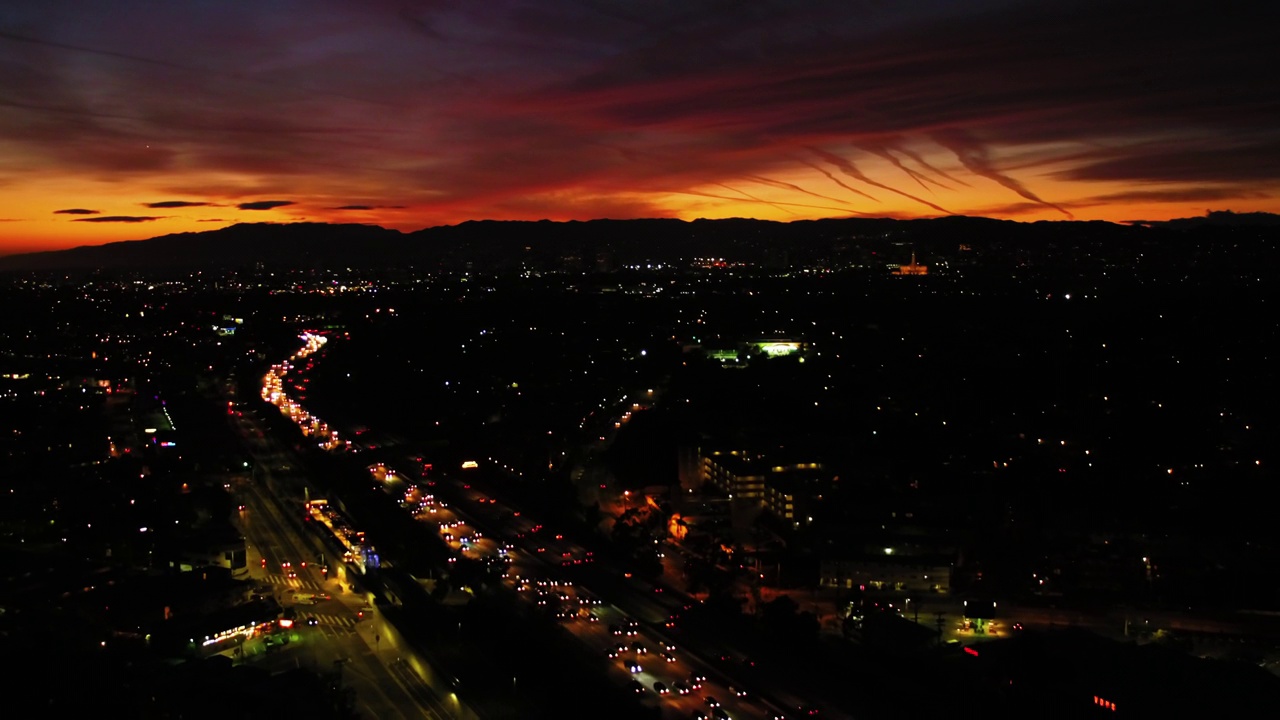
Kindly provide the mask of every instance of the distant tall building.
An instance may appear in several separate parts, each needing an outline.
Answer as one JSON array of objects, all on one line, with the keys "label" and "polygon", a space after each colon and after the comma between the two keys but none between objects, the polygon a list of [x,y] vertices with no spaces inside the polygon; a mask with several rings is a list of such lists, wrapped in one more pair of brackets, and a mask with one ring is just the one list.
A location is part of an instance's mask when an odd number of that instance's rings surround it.
[{"label": "distant tall building", "polygon": [[916,252],[912,251],[911,262],[906,265],[901,265],[892,273],[896,275],[928,275],[928,266],[917,264],[915,253]]}]

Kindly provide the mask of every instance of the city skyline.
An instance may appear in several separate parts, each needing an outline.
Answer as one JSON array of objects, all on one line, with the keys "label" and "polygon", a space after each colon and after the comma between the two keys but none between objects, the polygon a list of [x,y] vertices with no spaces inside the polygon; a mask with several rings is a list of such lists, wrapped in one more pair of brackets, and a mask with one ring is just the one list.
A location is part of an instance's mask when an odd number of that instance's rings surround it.
[{"label": "city skyline", "polygon": [[702,6],[554,2],[475,8],[440,2],[149,4],[132,0],[97,9],[67,2],[0,9],[0,125],[5,161],[0,167],[0,255],[211,229],[239,222],[360,222],[407,230],[479,219],[708,218],[935,217],[953,213],[1023,220],[1155,220],[1202,215],[1206,209],[1276,212],[1280,140],[1273,111],[1279,90],[1264,74],[1276,54],[1262,10],[1230,3],[1213,8],[1161,7],[1158,15],[1139,3],[947,3]]}]

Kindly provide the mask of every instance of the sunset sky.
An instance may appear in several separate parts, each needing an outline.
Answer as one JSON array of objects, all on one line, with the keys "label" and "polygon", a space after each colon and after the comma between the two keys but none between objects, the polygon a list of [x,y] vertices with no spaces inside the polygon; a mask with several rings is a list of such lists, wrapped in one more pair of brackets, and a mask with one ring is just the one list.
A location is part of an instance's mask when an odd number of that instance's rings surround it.
[{"label": "sunset sky", "polygon": [[1073,2],[986,0],[865,1],[635,0],[43,0],[0,5],[0,255],[223,227],[234,222],[357,221],[408,230],[475,219],[707,218],[928,217],[951,213],[1016,219],[1153,220],[1201,215],[1208,209],[1280,212],[1280,52],[1270,3]]}]

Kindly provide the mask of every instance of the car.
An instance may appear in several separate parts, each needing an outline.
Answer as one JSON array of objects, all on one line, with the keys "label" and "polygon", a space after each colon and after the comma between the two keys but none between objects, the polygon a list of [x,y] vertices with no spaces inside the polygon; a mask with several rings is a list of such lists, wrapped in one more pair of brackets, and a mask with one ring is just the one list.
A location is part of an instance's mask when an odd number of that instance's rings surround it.
[{"label": "car", "polygon": [[688,684],[683,681],[677,681],[673,683],[672,688],[680,695],[685,695],[689,694],[691,690]]},{"label": "car", "polygon": [[690,676],[689,683],[693,689],[699,689],[706,683],[706,676],[698,674],[694,674]]},{"label": "car", "polygon": [[673,653],[666,652],[668,653],[663,653],[663,657],[665,661],[669,663],[676,662],[676,658]]},{"label": "car", "polygon": [[628,668],[632,674],[637,674],[642,672],[642,666],[638,662],[634,662],[629,663]]},{"label": "car", "polygon": [[729,686],[728,689],[732,693],[737,697],[745,697],[747,693],[746,690],[738,686]]},{"label": "car", "polygon": [[642,655],[647,653],[647,649],[641,642],[636,641],[631,643],[631,648],[637,655]]},{"label": "car", "polygon": [[664,651],[669,652],[674,652],[676,648],[675,644],[669,641],[663,641],[662,644]]},{"label": "car", "polygon": [[711,716],[717,720],[731,720],[731,716],[723,708],[717,707],[712,710]]},{"label": "car", "polygon": [[703,699],[706,705],[711,708],[716,708],[720,707],[720,702],[713,696],[707,696]]},{"label": "car", "polygon": [[608,658],[617,658],[622,651],[621,646],[616,647],[608,649]]},{"label": "car", "polygon": [[643,685],[637,681],[633,680],[628,683],[628,687],[630,687],[634,692],[639,693],[643,693],[645,689]]},{"label": "car", "polygon": [[669,694],[669,689],[663,682],[659,681],[654,683],[653,687],[655,691],[660,695]]},{"label": "car", "polygon": [[695,711],[692,716],[693,720],[707,720],[708,715],[707,717],[706,713],[699,711]]},{"label": "car", "polygon": [[610,633],[614,635],[622,635],[623,631],[621,627],[615,624],[610,624],[609,629]]},{"label": "car", "polygon": [[309,626],[317,626],[318,622],[317,618],[313,616],[306,617],[306,624]]}]

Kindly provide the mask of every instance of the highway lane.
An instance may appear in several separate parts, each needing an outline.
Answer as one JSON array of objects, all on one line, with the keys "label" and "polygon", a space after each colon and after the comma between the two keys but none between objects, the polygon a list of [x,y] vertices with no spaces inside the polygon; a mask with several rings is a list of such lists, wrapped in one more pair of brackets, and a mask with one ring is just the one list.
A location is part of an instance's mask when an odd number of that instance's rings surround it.
[{"label": "highway lane", "polygon": [[[284,516],[289,500],[279,501],[258,484],[248,483],[240,492],[245,508],[238,519],[249,546],[250,575],[259,583],[270,583],[281,606],[294,609],[298,621],[290,634],[297,640],[272,652],[270,658],[255,658],[278,670],[304,665],[320,672],[340,672],[344,682],[355,691],[358,708],[363,716],[374,718],[457,718],[462,709],[435,695],[423,680],[430,670],[391,640],[398,636],[370,605],[360,618],[360,608],[369,604],[366,595],[346,592],[342,586],[355,580],[344,576],[346,569],[335,559],[330,561],[331,578],[324,578],[315,559],[324,549],[318,539]],[[258,474],[265,483],[271,480],[272,467],[280,463],[280,457],[258,443],[248,442],[248,450],[263,468]],[[261,438],[250,427],[247,438]],[[306,624],[310,617],[316,618],[316,626]],[[310,602],[315,595],[330,598]]]},{"label": "highway lane", "polygon": [[[616,607],[638,621],[659,639],[679,643],[685,639],[677,635],[679,629],[668,629],[667,624],[672,615],[699,601],[680,591],[676,585],[661,581],[655,584],[617,567],[595,564],[569,568],[576,580],[586,584]],[[474,477],[464,474],[462,478],[438,479],[435,486],[453,497],[455,513],[471,512],[495,522],[519,512],[490,496],[493,491],[491,487],[480,488]],[[721,656],[744,657],[745,653],[735,648],[721,646],[709,647],[701,639],[690,650],[696,651],[703,673],[721,684],[726,692],[729,685],[743,685],[741,679],[735,680],[725,669],[723,664],[710,661]],[[765,697],[755,699],[772,716],[775,712],[810,704],[811,699],[801,697],[780,687],[759,688]],[[535,550],[549,542],[537,538],[554,538],[554,532],[542,528],[542,534],[525,532],[522,541],[524,551]],[[518,516],[527,524],[532,522],[526,512]],[[581,548],[575,548],[575,552],[585,553]]]},{"label": "highway lane", "polygon": [[[664,718],[688,718],[698,711],[710,712],[706,698],[715,698],[730,717],[757,720],[772,718],[777,711],[749,693],[740,698],[733,680],[676,646],[674,639],[660,632],[672,612],[684,606],[676,593],[657,592],[658,587],[620,570],[573,562],[588,557],[586,551],[534,521],[525,513],[512,509],[462,479],[437,479],[433,485],[405,493],[407,509],[425,522],[434,523],[458,555],[476,558],[493,555],[506,546],[513,562],[508,578],[512,586],[533,604],[545,607],[549,616],[560,616],[561,624],[613,666],[612,675],[620,684],[634,686],[644,703],[660,708]],[[612,592],[624,591],[630,597],[625,610],[617,603],[604,603],[593,589],[565,579],[571,573],[613,576]],[[609,626],[631,629],[632,635],[614,636]],[[629,647],[637,641],[650,651],[641,656]],[[479,533],[485,537],[464,547],[460,541]],[[611,658],[609,654],[622,640],[627,649]],[[480,527],[494,527],[501,537],[490,537]],[[443,502],[436,492],[448,492],[453,502]],[[631,673],[631,662],[639,662],[640,672]],[[669,692],[659,695],[657,682]],[[679,693],[680,684],[690,689],[686,694]],[[671,663],[663,655],[670,646]]]}]

